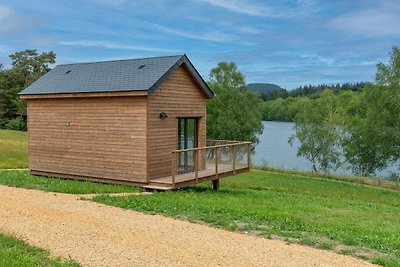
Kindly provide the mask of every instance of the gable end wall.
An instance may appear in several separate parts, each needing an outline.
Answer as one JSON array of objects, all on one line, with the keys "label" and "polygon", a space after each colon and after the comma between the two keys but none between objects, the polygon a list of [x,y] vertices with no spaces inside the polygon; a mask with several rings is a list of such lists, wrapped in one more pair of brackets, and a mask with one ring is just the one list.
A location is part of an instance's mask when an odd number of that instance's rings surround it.
[{"label": "gable end wall", "polygon": [[[148,98],[148,171],[149,179],[153,179],[163,177],[170,176],[172,169],[172,151],[177,149],[177,122],[177,118],[184,117],[199,117],[199,146],[206,146],[206,97],[189,73],[184,64],[173,72]],[[162,111],[168,114],[168,118],[163,120],[159,118]]]}]

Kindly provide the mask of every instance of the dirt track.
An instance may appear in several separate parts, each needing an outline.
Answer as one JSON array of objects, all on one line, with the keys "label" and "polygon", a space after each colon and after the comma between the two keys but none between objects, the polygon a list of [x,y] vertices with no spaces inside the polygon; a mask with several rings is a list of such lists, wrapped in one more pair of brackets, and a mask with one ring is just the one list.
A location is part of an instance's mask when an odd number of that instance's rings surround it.
[{"label": "dirt track", "polygon": [[84,266],[271,266],[370,266],[371,264],[346,256],[340,255],[330,252],[297,245],[288,245],[281,241],[265,239],[226,231],[155,215],[146,215],[141,213],[103,205],[88,201],[78,200],[79,196],[0,186],[0,231],[17,236],[34,245],[48,249],[55,255],[75,259]]}]

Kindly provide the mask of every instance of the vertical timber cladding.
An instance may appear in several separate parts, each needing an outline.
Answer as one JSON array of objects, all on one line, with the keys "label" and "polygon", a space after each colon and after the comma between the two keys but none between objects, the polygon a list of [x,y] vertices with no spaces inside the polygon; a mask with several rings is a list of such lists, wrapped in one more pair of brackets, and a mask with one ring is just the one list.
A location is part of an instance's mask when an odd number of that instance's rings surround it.
[{"label": "vertical timber cladding", "polygon": [[93,97],[89,98],[28,99],[29,117],[29,149],[30,169],[36,171],[56,173],[116,180],[122,180],[140,182],[146,182],[146,146],[147,114],[146,97]]},{"label": "vertical timber cladding", "polygon": [[[182,117],[199,117],[198,142],[199,147],[206,145],[206,116],[205,111],[206,97],[189,73],[183,64],[171,74],[148,98],[148,171],[149,179],[153,179],[163,177],[170,176],[172,169],[172,151],[177,149],[177,118]],[[161,120],[160,116],[161,111],[167,113],[168,118]]]}]

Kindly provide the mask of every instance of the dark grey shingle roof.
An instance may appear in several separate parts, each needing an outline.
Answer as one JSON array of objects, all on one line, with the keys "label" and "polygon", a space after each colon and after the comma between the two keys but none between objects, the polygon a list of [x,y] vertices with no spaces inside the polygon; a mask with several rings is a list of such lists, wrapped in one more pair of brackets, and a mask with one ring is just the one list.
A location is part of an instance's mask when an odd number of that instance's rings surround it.
[{"label": "dark grey shingle roof", "polygon": [[149,94],[178,67],[182,64],[186,65],[193,76],[197,81],[206,95],[211,98],[214,94],[204,81],[185,55],[171,56],[135,59],[121,60],[100,62],[59,65],[50,71],[20,93],[22,95],[29,95],[67,93],[109,92],[135,91],[142,90],[147,90]]}]

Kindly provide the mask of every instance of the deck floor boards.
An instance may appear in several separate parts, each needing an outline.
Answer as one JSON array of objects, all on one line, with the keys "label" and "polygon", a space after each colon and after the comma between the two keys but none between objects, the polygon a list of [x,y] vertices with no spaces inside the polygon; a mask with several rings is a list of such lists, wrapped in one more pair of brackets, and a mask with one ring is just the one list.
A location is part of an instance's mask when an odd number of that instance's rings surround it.
[{"label": "deck floor boards", "polygon": [[[198,171],[198,180],[211,177],[215,176],[215,164],[207,164],[206,168]],[[195,177],[195,172],[188,172],[190,173],[178,174],[180,175],[175,175],[175,182],[176,184],[183,183],[196,180]],[[233,168],[232,164],[218,164],[218,176],[220,176],[228,174],[228,173],[232,175],[233,173]],[[164,177],[150,180],[150,184],[151,183],[157,184],[156,183],[167,185],[172,185],[172,176],[166,176],[168,177]],[[246,166],[236,166],[235,170],[238,171],[249,168]]]}]

